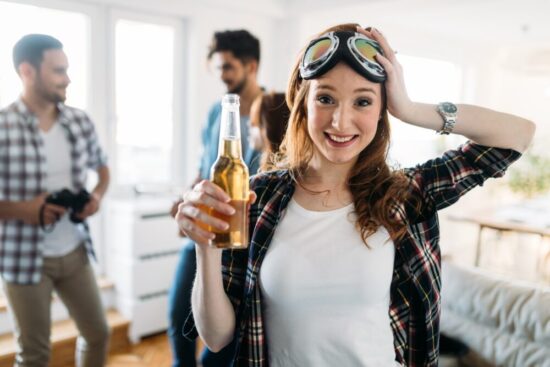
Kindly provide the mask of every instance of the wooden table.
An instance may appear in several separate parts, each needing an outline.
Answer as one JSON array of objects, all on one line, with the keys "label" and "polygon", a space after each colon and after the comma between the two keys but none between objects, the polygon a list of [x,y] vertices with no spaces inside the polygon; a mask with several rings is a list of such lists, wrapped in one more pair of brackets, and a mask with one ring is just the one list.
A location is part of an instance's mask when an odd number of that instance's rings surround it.
[{"label": "wooden table", "polygon": [[541,224],[536,224],[503,218],[497,215],[496,210],[472,214],[448,215],[447,218],[452,221],[471,223],[478,226],[478,234],[476,246],[475,265],[479,266],[482,242],[482,234],[485,229],[494,230],[500,232],[512,232],[520,234],[529,234],[541,236],[539,251],[540,257],[537,262],[537,275],[541,276],[542,268],[542,264],[546,263],[550,263],[550,252],[542,254],[540,250],[545,239],[550,237],[550,226],[546,226]]}]

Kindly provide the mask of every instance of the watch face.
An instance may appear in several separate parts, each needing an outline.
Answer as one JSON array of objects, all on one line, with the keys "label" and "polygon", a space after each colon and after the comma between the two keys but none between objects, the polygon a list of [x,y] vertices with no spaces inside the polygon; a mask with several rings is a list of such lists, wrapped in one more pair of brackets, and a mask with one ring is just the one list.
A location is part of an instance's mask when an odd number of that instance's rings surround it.
[{"label": "watch face", "polygon": [[452,103],[448,102],[444,102],[441,106],[443,111],[446,113],[451,114],[453,114],[457,112],[457,107]]}]

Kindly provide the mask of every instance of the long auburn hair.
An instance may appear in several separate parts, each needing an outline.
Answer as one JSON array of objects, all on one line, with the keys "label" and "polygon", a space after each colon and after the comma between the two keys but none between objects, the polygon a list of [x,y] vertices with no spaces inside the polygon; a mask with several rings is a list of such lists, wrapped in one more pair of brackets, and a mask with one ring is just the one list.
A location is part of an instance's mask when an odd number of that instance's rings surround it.
[{"label": "long auburn hair", "polygon": [[[380,226],[384,226],[394,241],[403,237],[406,232],[406,224],[396,216],[396,207],[405,202],[408,197],[409,189],[409,181],[401,171],[394,171],[387,165],[387,158],[390,141],[390,125],[386,108],[385,88],[382,83],[382,96],[383,100],[381,116],[375,136],[371,142],[360,154],[356,162],[350,171],[347,180],[347,185],[352,195],[357,218],[356,225],[361,234],[363,240],[367,245],[367,238],[376,232]],[[307,121],[308,117],[307,104],[310,82],[301,78],[299,72],[299,63],[305,51],[305,47],[300,53],[289,80],[286,96],[288,105],[291,111],[287,129],[276,163],[277,167],[283,169],[288,169],[294,180],[299,184],[303,174],[314,153],[314,146],[307,130]],[[359,25],[351,23],[336,25],[320,33],[316,37],[331,31],[355,31]]]}]

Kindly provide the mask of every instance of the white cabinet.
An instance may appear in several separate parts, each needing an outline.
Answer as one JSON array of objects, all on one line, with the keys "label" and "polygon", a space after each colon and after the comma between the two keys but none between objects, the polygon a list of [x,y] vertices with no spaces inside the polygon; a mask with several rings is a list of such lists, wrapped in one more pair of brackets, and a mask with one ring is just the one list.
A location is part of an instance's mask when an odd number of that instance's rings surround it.
[{"label": "white cabinet", "polygon": [[173,201],[171,197],[154,197],[123,199],[111,199],[107,205],[105,258],[107,263],[107,275],[115,284],[117,308],[123,315],[131,320],[130,339],[135,343],[143,336],[165,330],[167,326],[167,317],[168,291],[172,283],[179,255],[181,244],[176,223],[169,213]]}]

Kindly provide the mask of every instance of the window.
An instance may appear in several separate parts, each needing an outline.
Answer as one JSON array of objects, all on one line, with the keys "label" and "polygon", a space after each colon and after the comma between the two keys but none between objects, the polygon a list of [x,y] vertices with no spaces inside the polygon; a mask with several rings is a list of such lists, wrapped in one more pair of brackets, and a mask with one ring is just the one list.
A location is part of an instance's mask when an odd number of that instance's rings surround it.
[{"label": "window", "polygon": [[171,177],[172,152],[174,131],[174,60],[175,28],[171,26],[126,19],[117,19],[115,25],[115,96],[116,126],[116,176],[118,185],[152,184],[167,183]]},{"label": "window", "polygon": [[0,108],[5,107],[18,98],[21,92],[21,83],[13,67],[12,58],[12,50],[15,43],[23,36],[30,33],[41,33],[48,34],[57,38],[64,44],[64,48],[69,60],[69,75],[72,81],[67,94],[67,104],[73,106],[84,109],[88,108],[88,94],[87,96],[89,69],[89,17],[82,13],[66,11],[0,1],[0,23],[2,27],[0,34]]},{"label": "window", "polygon": [[[406,84],[409,96],[413,101],[432,104],[447,101],[455,102],[459,100],[462,80],[461,70],[457,65],[444,61],[401,55],[397,56],[403,67]],[[392,145],[390,149],[390,159],[403,167],[409,167],[435,157],[448,147],[448,143],[459,144],[459,139],[454,136],[439,136],[433,131],[406,124],[391,117],[392,137]]]}]

